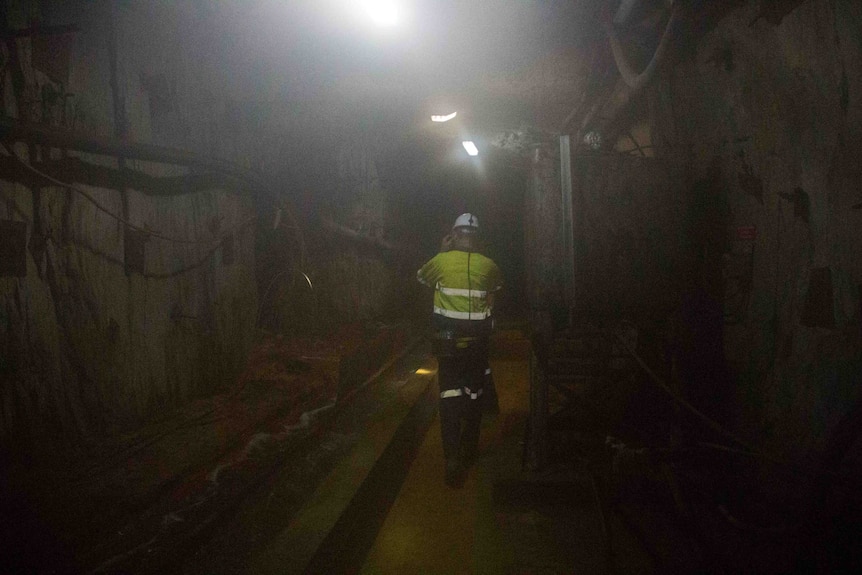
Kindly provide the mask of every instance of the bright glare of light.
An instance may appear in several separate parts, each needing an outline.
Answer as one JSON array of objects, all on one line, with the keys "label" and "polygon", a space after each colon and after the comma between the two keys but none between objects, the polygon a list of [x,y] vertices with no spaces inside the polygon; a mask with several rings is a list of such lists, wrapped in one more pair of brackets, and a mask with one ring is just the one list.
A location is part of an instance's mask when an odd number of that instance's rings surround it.
[{"label": "bright glare of light", "polygon": [[398,23],[399,17],[398,11],[394,2],[387,0],[363,0],[362,5],[370,18],[378,25],[388,27],[394,26]]},{"label": "bright glare of light", "polygon": [[463,141],[462,144],[464,148],[470,156],[478,156],[478,149],[472,141]]},{"label": "bright glare of light", "polygon": [[415,371],[416,374],[421,375],[427,375],[433,373],[433,371],[424,368],[420,368]]},{"label": "bright glare of light", "polygon": [[445,115],[432,115],[430,119],[434,122],[445,122],[451,120],[457,116],[457,112],[452,112],[451,114]]}]

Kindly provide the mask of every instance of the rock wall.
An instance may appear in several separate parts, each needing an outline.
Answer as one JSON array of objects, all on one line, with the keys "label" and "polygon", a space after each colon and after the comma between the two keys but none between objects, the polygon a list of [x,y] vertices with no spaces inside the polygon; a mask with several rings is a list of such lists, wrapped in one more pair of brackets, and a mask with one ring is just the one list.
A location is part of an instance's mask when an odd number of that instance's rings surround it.
[{"label": "rock wall", "polygon": [[330,236],[329,241],[331,251],[325,273],[331,290],[329,297],[331,313],[342,321],[373,321],[392,316],[392,305],[396,303],[393,268],[394,253],[390,246],[393,213],[390,204],[390,191],[380,174],[377,166],[386,152],[374,136],[374,128],[368,127],[361,131],[348,134],[339,149],[335,164],[337,175],[330,212],[333,219],[367,241],[350,241],[344,236]]},{"label": "rock wall", "polygon": [[862,210],[862,163],[862,4],[852,0],[809,0],[778,19],[760,12],[760,3],[750,2],[725,17],[697,42],[695,54],[674,64],[671,72],[652,88],[653,140],[665,157],[687,171],[692,192],[713,197],[711,212],[720,214],[718,236],[701,243],[700,255],[719,282],[714,298],[723,314],[723,330],[719,341],[734,379],[733,418],[737,426],[750,437],[766,443],[774,452],[800,456],[817,452],[859,396],[862,380],[862,343],[860,339],[860,286],[862,282]]},{"label": "rock wall", "polygon": [[[387,178],[385,166],[397,157],[385,143],[386,131],[377,124],[341,118],[340,127],[328,134],[324,127],[330,124],[322,120],[320,129],[302,133],[306,150],[295,151],[292,145],[282,150],[286,161],[277,178],[293,198],[289,201],[303,228],[305,251],[303,262],[290,253],[292,236],[285,230],[282,237],[269,233],[260,248],[259,278],[266,293],[262,300],[263,327],[277,331],[312,331],[321,333],[343,323],[388,321],[403,311],[407,278],[405,271],[407,245],[402,241],[404,226],[400,199],[411,190],[400,178]],[[292,226],[291,222],[282,219],[281,228]],[[302,107],[314,116],[314,106]]]},{"label": "rock wall", "polygon": [[[17,236],[27,247],[2,252],[22,264],[5,270],[0,280],[0,445],[20,449],[62,437],[59,446],[128,429],[195,397],[212,393],[232,380],[244,364],[253,334],[258,298],[254,273],[254,207],[248,196],[213,184],[167,197],[153,194],[197,175],[189,168],[19,144],[13,150],[22,162],[49,171],[68,158],[82,161],[85,169],[69,176],[72,187],[33,182],[31,169],[7,163],[0,184],[0,221],[25,233],[8,232],[1,241]],[[9,29],[23,29],[37,20],[46,25],[76,24],[78,31],[50,39],[22,37],[5,45],[3,108],[8,116],[89,136],[176,145],[188,144],[188,133],[204,132],[219,119],[183,115],[181,103],[194,101],[196,94],[182,90],[187,84],[168,82],[159,110],[154,106],[151,64],[161,62],[169,78],[194,77],[196,71],[182,58],[170,57],[187,47],[180,42],[187,5],[142,11],[138,5],[101,2],[37,3],[9,2],[4,14]],[[130,183],[111,188],[89,182],[96,172]],[[137,173],[157,181],[154,189],[136,189]],[[187,131],[168,129],[185,124],[196,129]],[[158,114],[173,114],[178,121],[168,122]],[[174,21],[176,29],[160,25]],[[68,64],[57,71],[58,60]]]}]

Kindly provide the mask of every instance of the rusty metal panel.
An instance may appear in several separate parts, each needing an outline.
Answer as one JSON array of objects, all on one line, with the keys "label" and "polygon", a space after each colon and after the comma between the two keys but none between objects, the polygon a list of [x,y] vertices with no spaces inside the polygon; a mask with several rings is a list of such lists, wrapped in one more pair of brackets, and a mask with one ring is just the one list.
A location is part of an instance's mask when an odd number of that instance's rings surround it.
[{"label": "rusty metal panel", "polygon": [[143,274],[145,271],[145,246],[147,238],[147,234],[142,231],[126,228],[124,236],[124,250],[125,272],[127,276],[133,273]]},{"label": "rusty metal panel", "polygon": [[27,273],[26,263],[27,231],[27,222],[8,220],[0,220],[0,277],[25,277]]}]

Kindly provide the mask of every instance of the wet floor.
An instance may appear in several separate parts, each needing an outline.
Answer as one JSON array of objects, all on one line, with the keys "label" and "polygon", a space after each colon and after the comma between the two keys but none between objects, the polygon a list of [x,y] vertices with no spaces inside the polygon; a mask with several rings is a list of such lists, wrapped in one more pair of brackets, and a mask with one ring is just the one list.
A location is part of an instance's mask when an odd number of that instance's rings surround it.
[{"label": "wet floor", "polygon": [[[76,469],[39,474],[42,483],[28,482],[41,499],[3,498],[19,515],[4,514],[18,539],[10,538],[30,568],[2,572],[89,573],[276,574],[496,574],[789,572],[795,549],[792,539],[749,536],[715,513],[715,489],[698,496],[698,490],[732,469],[715,458],[691,459],[683,466],[651,458],[635,445],[619,453],[607,447],[609,429],[582,416],[555,447],[551,463],[538,472],[523,467],[530,398],[530,343],[523,329],[513,325],[496,333],[492,342],[491,363],[500,412],[483,416],[479,456],[461,489],[446,486],[437,405],[436,363],[421,337],[396,347],[378,370],[376,362],[353,362],[360,374],[376,370],[342,405],[331,401],[335,376],[302,363],[303,370],[278,368],[296,350],[262,348],[261,374],[241,381],[238,390],[165,422],[86,474],[88,482],[64,482]],[[162,451],[184,453],[176,470]],[[302,356],[323,356],[320,350],[302,350]]]},{"label": "wet floor", "polygon": [[[479,456],[462,488],[449,488],[444,482],[442,447],[436,409],[436,362],[428,356],[403,386],[414,403],[384,413],[367,427],[356,447],[319,486],[293,520],[264,547],[254,552],[241,571],[251,573],[288,573],[443,574],[472,573],[507,574],[606,573],[606,546],[601,516],[597,513],[586,476],[576,469],[552,470],[538,474],[522,469],[523,450],[529,406],[529,342],[519,329],[501,331],[495,338],[491,364],[500,407],[498,414],[483,416]],[[532,485],[558,491],[548,497],[521,498],[501,485]],[[628,553],[628,565],[640,572],[652,571],[648,559],[636,553]],[[386,442],[412,442],[403,435],[415,435],[415,444],[401,449],[394,460],[386,451]],[[405,422],[413,418],[420,421],[405,430]]]},{"label": "wet floor", "polygon": [[[499,400],[500,414],[484,416],[480,444],[480,455],[461,490],[449,488],[443,483],[442,448],[438,420],[434,422],[419,451],[396,501],[392,507],[360,571],[364,575],[417,573],[438,574],[540,574],[603,573],[608,571],[606,538],[602,517],[596,508],[586,470],[573,465],[551,466],[540,472],[528,471],[522,466],[529,408],[529,344],[521,331],[509,330],[496,335],[492,354],[492,369]],[[652,572],[649,561],[629,538],[618,542],[626,572]]]},{"label": "wet floor", "polygon": [[[524,446],[527,440],[530,390],[530,344],[523,330],[514,327],[498,332],[493,339],[491,363],[500,412],[483,416],[479,456],[461,489],[446,486],[437,405],[436,363],[424,345],[418,345],[339,412],[302,457],[285,462],[254,494],[244,498],[236,513],[217,527],[205,543],[176,563],[178,573],[330,574],[478,574],[541,575],[625,573],[705,573],[742,572],[752,566],[751,572],[789,572],[773,566],[789,567],[787,542],[757,540],[734,531],[711,512],[712,497],[692,497],[691,484],[685,497],[670,464],[638,458],[638,448],[627,451],[633,461],[609,459],[604,427],[593,429],[584,421],[568,430],[568,440],[556,446],[552,462],[538,472],[524,468]],[[716,461],[703,468],[715,479]],[[678,472],[699,470],[692,462]]]},{"label": "wet floor", "polygon": [[389,513],[361,570],[365,574],[388,573],[509,573],[517,563],[515,551],[496,515],[492,498],[495,479],[520,474],[522,445],[529,404],[529,374],[527,350],[520,332],[509,332],[501,336],[508,349],[494,354],[492,370],[500,404],[500,414],[484,416],[480,440],[480,454],[461,489],[447,487],[443,480],[443,461],[439,420],[435,420],[419,451],[396,501]]}]

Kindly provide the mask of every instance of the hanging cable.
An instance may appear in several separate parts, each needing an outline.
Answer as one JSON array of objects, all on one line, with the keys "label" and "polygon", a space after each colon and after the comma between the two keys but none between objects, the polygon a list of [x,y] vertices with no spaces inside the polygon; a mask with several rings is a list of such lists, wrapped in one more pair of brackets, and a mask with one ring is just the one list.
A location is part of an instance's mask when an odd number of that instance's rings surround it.
[{"label": "hanging cable", "polygon": [[95,207],[112,218],[132,229],[152,237],[179,244],[220,244],[226,237],[243,228],[257,218],[253,216],[231,228],[220,237],[212,240],[189,240],[174,238],[136,225],[112,212],[100,204],[88,193],[77,186],[58,180],[36,168],[21,158],[7,147],[5,143],[0,141],[0,145],[7,154],[15,158],[25,168],[57,186],[65,188],[75,192],[82,196]]},{"label": "hanging cable", "polygon": [[295,272],[303,277],[311,292],[313,293],[314,289],[314,285],[308,275],[300,270],[289,268],[276,273],[267,286],[260,300],[258,307],[255,326],[260,326],[264,305],[271,290],[278,279],[291,272]]},{"label": "hanging cable", "polygon": [[675,393],[643,360],[629,345],[620,335],[613,333],[619,344],[628,352],[657,385],[661,388],[676,402],[696,416],[712,430],[721,435],[752,452],[758,452],[755,448],[745,441],[729,431],[700,411],[690,403]]},{"label": "hanging cable", "polygon": [[[207,170],[235,178],[249,185],[253,192],[262,194],[265,199],[278,203],[279,195],[270,183],[249,169],[223,159],[202,157],[190,152],[156,145],[84,138],[74,133],[21,121],[17,119],[0,117],[0,138],[9,141],[22,141],[43,146],[81,151],[100,155],[117,156],[166,164],[201,167]],[[281,204],[291,225],[282,227],[291,231],[297,244],[300,258],[300,268],[305,270],[305,239],[294,210],[288,208],[286,201]]]}]

